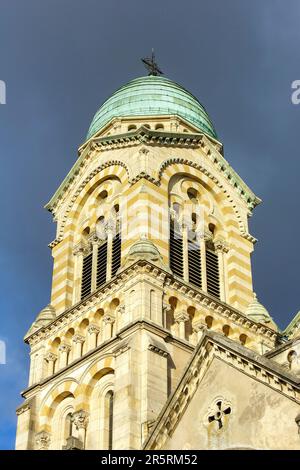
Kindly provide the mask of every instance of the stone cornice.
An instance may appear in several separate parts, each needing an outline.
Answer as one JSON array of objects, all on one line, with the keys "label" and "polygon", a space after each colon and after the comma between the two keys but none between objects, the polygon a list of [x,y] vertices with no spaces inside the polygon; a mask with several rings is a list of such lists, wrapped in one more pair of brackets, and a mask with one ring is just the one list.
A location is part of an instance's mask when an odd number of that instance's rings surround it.
[{"label": "stone cornice", "polygon": [[95,302],[104,301],[108,297],[119,291],[124,285],[124,283],[140,274],[147,274],[162,282],[165,287],[172,288],[178,291],[189,300],[199,305],[199,308],[207,308],[215,311],[221,316],[239,325],[264,337],[269,341],[275,342],[279,334],[265,325],[255,322],[239,311],[188,283],[148,261],[144,260],[139,260],[128,267],[124,269],[111,280],[93,292],[85,299],[79,302],[62,313],[47,325],[40,328],[27,337],[25,341],[32,346],[41,340],[48,337],[67,326],[73,321],[95,306]]},{"label": "stone cornice", "polygon": [[271,358],[275,357],[281,353],[285,351],[291,349],[289,348],[293,347],[300,342],[300,337],[292,339],[291,339],[278,346],[274,349],[264,354],[264,356],[270,359]]},{"label": "stone cornice", "polygon": [[[58,206],[62,200],[64,195],[76,177],[87,165],[89,160],[96,151],[124,148],[141,144],[150,145],[162,145],[166,147],[201,148],[217,168],[219,172],[223,173],[227,180],[246,203],[250,211],[261,202],[233,169],[211,141],[203,133],[178,133],[153,131],[141,126],[138,130],[118,135],[114,135],[92,139],[87,146],[82,152],[78,159],[52,198],[44,207],[55,215]],[[145,173],[138,176],[149,179],[155,184],[159,185],[160,181]],[[120,161],[110,162],[109,165],[116,164],[122,165],[127,169],[125,163]],[[136,182],[137,176],[131,181],[131,185]],[[99,171],[100,166],[96,171]]]},{"label": "stone cornice", "polygon": [[[153,333],[168,343],[174,344],[187,352],[192,353],[194,349],[194,346],[186,341],[172,335],[168,330],[148,320],[142,319],[144,320],[135,320],[124,327],[113,337],[105,341],[95,348],[89,351],[79,358],[73,361],[65,367],[59,370],[54,374],[47,377],[40,382],[34,384],[22,391],[21,395],[27,398],[26,395],[34,393],[37,389],[40,390],[45,385],[52,381],[54,377],[56,378],[64,375],[65,374],[71,374],[73,368],[77,367],[79,363],[83,363],[91,358],[92,359],[101,351],[101,357],[104,357],[108,355],[116,357],[130,349],[129,339],[132,334],[139,330],[146,330],[150,333]],[[28,405],[30,406],[32,398],[28,398],[18,409],[20,409]],[[22,412],[28,410],[24,408]]]},{"label": "stone cornice", "polygon": [[221,360],[245,374],[260,382],[293,400],[300,404],[300,379],[291,374],[274,362],[262,357],[215,332],[206,332],[197,346],[182,378],[160,413],[155,426],[146,440],[143,447],[145,449],[162,449],[166,441],[173,433],[181,417],[195,393],[210,364],[215,357]]}]

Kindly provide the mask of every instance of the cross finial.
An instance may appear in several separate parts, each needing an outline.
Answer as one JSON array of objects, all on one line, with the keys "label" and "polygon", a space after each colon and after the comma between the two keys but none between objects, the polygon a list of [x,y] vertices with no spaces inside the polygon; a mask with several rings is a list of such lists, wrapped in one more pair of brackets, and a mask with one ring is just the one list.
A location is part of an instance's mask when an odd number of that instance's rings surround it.
[{"label": "cross finial", "polygon": [[149,73],[148,75],[154,75],[152,76],[162,75],[163,73],[159,68],[156,62],[155,63],[155,58],[154,49],[152,49],[152,53],[151,58],[143,58],[141,59],[147,69]]}]

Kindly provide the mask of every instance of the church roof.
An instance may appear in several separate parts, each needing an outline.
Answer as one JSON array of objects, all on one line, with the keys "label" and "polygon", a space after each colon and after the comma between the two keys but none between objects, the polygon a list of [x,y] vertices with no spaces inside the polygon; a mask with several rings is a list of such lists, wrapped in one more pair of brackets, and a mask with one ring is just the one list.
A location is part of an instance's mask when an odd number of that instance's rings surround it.
[{"label": "church roof", "polygon": [[254,292],[253,296],[253,300],[248,306],[245,313],[247,317],[248,317],[252,320],[262,323],[271,323],[277,328],[271,316],[265,307],[258,301],[257,296]]},{"label": "church roof", "polygon": [[200,131],[205,133],[214,138],[217,138],[216,132],[210,119],[203,105],[188,91],[180,85],[170,79],[160,76],[149,75],[131,80],[116,91],[105,101],[96,113],[90,126],[87,136],[87,140],[95,134],[114,118],[121,117],[128,117],[177,115],[184,119],[195,127]]},{"label": "church roof", "polygon": [[47,305],[47,306],[42,309],[28,331],[25,336],[24,339],[28,338],[29,336],[42,327],[47,325],[56,318],[56,312],[54,307],[50,304]]},{"label": "church roof", "polygon": [[[206,373],[210,368],[213,358],[218,358],[222,360],[222,364],[234,365],[235,369],[247,375],[256,381],[267,384],[268,387],[289,398],[294,401],[295,399],[295,391],[300,389],[300,378],[279,364],[265,356],[261,356],[255,352],[239,344],[235,341],[217,332],[209,330],[205,330],[204,334],[195,349],[175,389],[170,395],[157,418],[155,423],[147,437],[143,445],[143,449],[159,449],[158,443],[160,435],[165,442],[173,434],[174,430],[177,426],[197,389],[201,384]],[[283,390],[278,391],[276,387],[279,379],[288,386]],[[264,380],[266,376],[266,372],[274,381]],[[299,403],[299,397],[295,400]]]}]

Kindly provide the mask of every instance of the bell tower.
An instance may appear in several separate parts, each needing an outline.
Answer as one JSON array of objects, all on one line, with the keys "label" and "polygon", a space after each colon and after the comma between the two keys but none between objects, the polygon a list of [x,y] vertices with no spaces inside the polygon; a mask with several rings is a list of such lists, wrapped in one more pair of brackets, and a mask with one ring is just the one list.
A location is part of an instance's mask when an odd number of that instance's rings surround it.
[{"label": "bell tower", "polygon": [[79,148],[77,161],[46,207],[52,214],[57,225],[56,238],[50,245],[54,262],[51,301],[38,315],[25,337],[30,347],[31,364],[28,388],[23,392],[24,402],[18,409],[17,449],[140,449],[168,398],[176,386],[197,344],[207,328],[216,331],[261,354],[273,348],[277,337],[276,326],[267,312],[257,320],[248,311],[254,300],[250,259],[255,240],[248,232],[248,219],[259,200],[232,168],[223,156],[223,148],[205,109],[194,96],[177,83],[156,74],[132,80],[114,93],[98,110],[92,122],[85,142]]}]

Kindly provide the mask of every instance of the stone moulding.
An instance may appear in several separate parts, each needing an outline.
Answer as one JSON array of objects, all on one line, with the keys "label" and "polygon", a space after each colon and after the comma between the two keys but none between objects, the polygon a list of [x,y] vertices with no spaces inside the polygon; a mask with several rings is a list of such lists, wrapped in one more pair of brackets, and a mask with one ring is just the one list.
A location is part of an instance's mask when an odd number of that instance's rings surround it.
[{"label": "stone moulding", "polygon": [[165,287],[179,291],[182,295],[186,297],[187,301],[192,300],[202,308],[204,307],[213,310],[217,310],[218,314],[225,318],[230,318],[233,322],[257,333],[269,340],[275,341],[278,337],[278,333],[265,325],[255,322],[247,317],[242,313],[225,303],[194,287],[148,261],[142,260],[138,260],[129,267],[120,272],[116,277],[99,288],[92,293],[86,298],[63,312],[46,326],[42,327],[26,338],[24,341],[32,346],[41,340],[47,338],[65,328],[70,322],[75,320],[80,317],[86,312],[95,307],[96,302],[98,306],[100,301],[105,301],[107,297],[112,295],[128,281],[141,274],[147,274],[162,282]]}]

